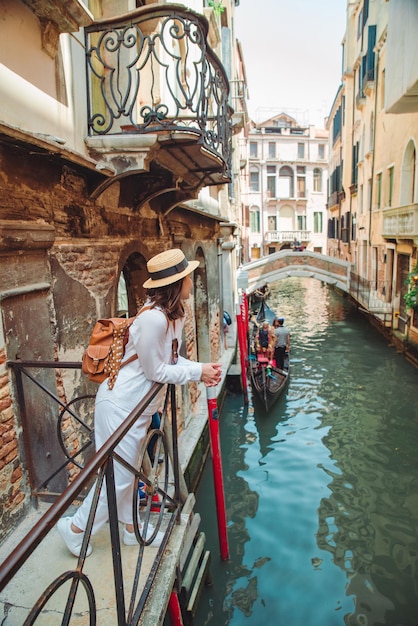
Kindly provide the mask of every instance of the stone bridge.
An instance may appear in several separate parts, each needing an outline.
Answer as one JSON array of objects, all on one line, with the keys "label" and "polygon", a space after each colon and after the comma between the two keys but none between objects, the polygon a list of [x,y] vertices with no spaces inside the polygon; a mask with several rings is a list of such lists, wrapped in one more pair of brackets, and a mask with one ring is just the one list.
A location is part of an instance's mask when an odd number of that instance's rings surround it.
[{"label": "stone bridge", "polygon": [[249,293],[260,287],[267,282],[270,283],[288,277],[307,277],[316,279],[334,286],[345,292],[349,293],[351,263],[318,253],[309,251],[298,252],[290,250],[283,250],[278,252],[242,265],[237,272],[237,287]]}]

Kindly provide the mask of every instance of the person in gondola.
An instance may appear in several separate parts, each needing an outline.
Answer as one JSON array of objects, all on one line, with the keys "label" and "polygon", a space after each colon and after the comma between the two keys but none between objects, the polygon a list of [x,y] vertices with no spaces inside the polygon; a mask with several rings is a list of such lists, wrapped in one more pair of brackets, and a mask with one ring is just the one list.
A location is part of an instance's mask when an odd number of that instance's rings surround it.
[{"label": "person in gondola", "polygon": [[275,337],[269,324],[267,321],[264,321],[258,331],[256,339],[256,347],[257,353],[263,355],[270,361],[273,357],[274,343]]},{"label": "person in gondola", "polygon": [[289,329],[284,325],[284,317],[279,317],[281,318],[276,318],[273,322],[275,341],[274,357],[276,362],[276,367],[282,370],[284,369],[284,361],[286,352],[289,352],[290,348],[290,338],[291,334]]},{"label": "person in gondola", "polygon": [[260,298],[265,300],[268,296],[270,292],[270,288],[267,282],[264,285],[257,289],[255,293],[260,297],[258,298]]}]

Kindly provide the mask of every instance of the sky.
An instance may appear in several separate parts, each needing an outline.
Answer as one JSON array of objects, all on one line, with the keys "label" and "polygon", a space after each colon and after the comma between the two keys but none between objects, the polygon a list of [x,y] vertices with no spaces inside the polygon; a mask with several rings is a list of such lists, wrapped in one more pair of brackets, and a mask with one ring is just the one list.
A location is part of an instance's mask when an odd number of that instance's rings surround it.
[{"label": "sky", "polygon": [[247,104],[251,120],[261,122],[282,111],[287,112],[302,124],[314,124],[319,127],[324,127],[324,118],[328,115],[341,82],[342,54],[341,44],[345,33],[347,0],[241,0],[235,10],[235,36],[241,42],[246,70],[249,96]]}]

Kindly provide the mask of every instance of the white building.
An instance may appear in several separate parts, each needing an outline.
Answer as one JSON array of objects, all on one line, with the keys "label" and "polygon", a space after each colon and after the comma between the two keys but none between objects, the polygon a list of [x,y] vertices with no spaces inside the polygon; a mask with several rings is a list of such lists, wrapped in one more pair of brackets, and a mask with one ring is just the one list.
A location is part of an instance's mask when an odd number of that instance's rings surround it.
[{"label": "white building", "polygon": [[285,113],[281,113],[260,124],[254,125],[249,133],[247,146],[248,155],[245,173],[247,180],[244,186],[248,191],[243,200],[247,207],[250,229],[248,258],[252,259],[279,251],[285,248],[290,248],[295,240],[301,243],[305,248],[322,253],[326,251],[326,211],[327,187],[328,131],[310,126],[299,126],[296,120]]}]

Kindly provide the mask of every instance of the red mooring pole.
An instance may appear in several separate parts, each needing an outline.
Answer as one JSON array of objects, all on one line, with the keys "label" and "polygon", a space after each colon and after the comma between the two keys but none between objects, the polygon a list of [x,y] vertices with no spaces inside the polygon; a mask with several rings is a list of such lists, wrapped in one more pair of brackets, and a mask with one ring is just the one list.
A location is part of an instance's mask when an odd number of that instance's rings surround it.
[{"label": "red mooring pole", "polygon": [[228,540],[227,535],[226,509],[225,504],[222,464],[220,444],[219,425],[216,392],[216,387],[207,387],[207,398],[210,440],[212,459],[213,474],[218,526],[218,530],[221,558],[226,561],[229,556]]},{"label": "red mooring pole", "polygon": [[183,626],[183,621],[179,602],[178,595],[175,591],[172,591],[169,601],[168,608],[171,626]]},{"label": "red mooring pole", "polygon": [[248,402],[247,369],[248,349],[248,341],[247,337],[248,323],[248,303],[245,294],[240,294],[239,306],[237,314],[237,331],[239,348],[241,369],[241,378],[244,400],[246,405]]}]

